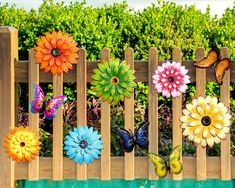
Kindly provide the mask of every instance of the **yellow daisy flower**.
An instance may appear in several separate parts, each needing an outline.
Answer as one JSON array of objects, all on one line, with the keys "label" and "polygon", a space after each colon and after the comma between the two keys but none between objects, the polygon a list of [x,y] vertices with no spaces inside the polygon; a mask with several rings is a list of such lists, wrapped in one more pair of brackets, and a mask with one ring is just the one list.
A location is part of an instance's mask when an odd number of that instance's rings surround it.
[{"label": "yellow daisy flower", "polygon": [[38,134],[31,128],[27,126],[28,127],[24,127],[23,126],[19,127],[14,128],[16,129],[11,129],[10,133],[5,137],[5,144],[4,146],[6,150],[6,152],[11,158],[19,163],[28,161],[29,162],[33,159],[39,154],[40,146],[41,142],[39,140]]},{"label": "yellow daisy flower", "polygon": [[186,109],[183,110],[183,114],[180,119],[182,123],[181,128],[184,129],[183,135],[188,137],[188,139],[194,142],[196,146],[200,144],[202,147],[206,147],[208,145],[213,148],[214,143],[220,143],[220,139],[225,139],[226,135],[230,130],[230,122],[231,116],[229,113],[229,108],[225,107],[223,103],[219,102],[217,98],[208,96],[206,98],[200,97],[192,100],[192,103],[186,105]]}]

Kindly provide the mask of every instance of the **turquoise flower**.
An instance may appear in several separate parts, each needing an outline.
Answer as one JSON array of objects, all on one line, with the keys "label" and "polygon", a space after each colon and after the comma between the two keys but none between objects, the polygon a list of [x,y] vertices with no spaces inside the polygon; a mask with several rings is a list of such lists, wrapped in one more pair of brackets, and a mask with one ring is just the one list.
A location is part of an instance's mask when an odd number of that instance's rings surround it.
[{"label": "turquoise flower", "polygon": [[101,140],[101,136],[98,132],[93,130],[93,127],[88,128],[87,126],[81,126],[78,128],[74,128],[74,130],[69,132],[64,143],[65,145],[64,149],[67,150],[66,155],[76,163],[82,164],[84,162],[87,164],[94,162],[94,159],[98,159],[101,154],[101,149],[103,148],[103,144]]}]

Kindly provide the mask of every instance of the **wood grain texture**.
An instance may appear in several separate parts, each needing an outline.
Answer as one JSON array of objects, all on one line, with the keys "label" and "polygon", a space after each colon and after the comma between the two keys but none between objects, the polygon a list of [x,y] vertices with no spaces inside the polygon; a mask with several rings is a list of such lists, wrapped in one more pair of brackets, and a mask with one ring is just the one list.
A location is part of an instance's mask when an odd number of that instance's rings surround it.
[{"label": "wood grain texture", "polygon": [[[29,52],[29,93],[29,105],[34,98],[34,84],[39,84],[39,64],[36,64],[35,58],[34,56],[35,52],[32,48]],[[28,179],[31,180],[38,180],[39,178],[39,156],[37,156],[33,161],[28,164]],[[39,135],[39,114],[35,114],[31,112],[30,107],[29,108],[29,126],[31,126]]]},{"label": "wood grain texture", "polygon": [[[158,95],[155,89],[154,90],[154,85],[152,82],[152,77],[154,74],[158,64],[158,52],[156,48],[153,47],[149,49],[149,53],[148,72],[148,84],[149,88],[148,95],[148,110],[149,130],[148,134],[149,138],[149,152],[158,153]],[[153,161],[149,160],[149,168],[148,177],[150,180],[154,180],[158,179],[155,173],[155,167],[152,162]]]},{"label": "wood grain texture", "polygon": [[[124,169],[125,163],[125,157],[111,157],[111,179],[125,179],[125,173]],[[147,179],[149,175],[149,171],[148,164],[149,161],[147,157],[135,157],[135,179]],[[207,164],[210,168],[207,169],[207,179],[220,179],[221,175],[220,173],[221,168],[220,163],[220,157],[207,157]],[[182,159],[184,166],[183,174],[183,178],[189,178],[196,179],[197,177],[196,169],[197,169],[196,161],[196,157],[183,157]],[[40,157],[40,179],[52,179],[52,158],[46,158]],[[70,160],[66,157],[64,160],[64,179],[76,179],[77,175],[77,171],[76,164]],[[95,160],[94,163],[89,164],[87,168],[88,179],[95,179],[100,178],[101,165],[100,160]],[[23,179],[28,179],[28,172],[27,164],[20,163],[22,164],[16,164],[16,172],[15,176],[16,180]],[[235,157],[231,157],[231,165],[235,167]],[[232,179],[235,179],[235,168],[232,168]],[[171,175],[167,174],[166,178],[171,178]]]},{"label": "wood grain texture", "polygon": [[[125,113],[124,111],[125,117],[125,129],[127,130],[131,130],[134,134],[134,93],[130,93],[130,98],[125,98],[125,103],[124,101],[125,109]],[[125,153],[125,180],[133,180],[135,175],[134,172],[135,159],[134,156],[134,150],[130,153]],[[131,48],[127,48],[125,51],[125,60],[127,65],[130,65],[130,67],[133,71],[134,69],[134,50]]]},{"label": "wood grain texture", "polygon": [[[77,126],[83,126],[87,125],[87,106],[86,101],[87,101],[86,97],[87,83],[87,75],[86,56],[86,50],[82,48],[83,49],[79,49],[79,53],[78,51],[79,57],[77,67]],[[87,166],[84,162],[82,165],[78,164],[77,165],[77,179],[80,180],[86,180],[87,178]]]},{"label": "wood grain texture", "polygon": [[[182,93],[179,97],[173,98],[172,102],[173,124],[173,148],[178,145],[182,145],[182,133],[180,117],[182,116]],[[174,48],[172,52],[172,60],[181,63],[182,58],[181,57],[181,49],[179,48]],[[173,180],[182,180],[182,173],[181,173],[177,175],[173,174]],[[182,155],[181,153],[181,157],[182,159]]]},{"label": "wood grain texture", "polygon": [[[231,167],[230,140],[230,133],[228,133],[225,140],[221,140],[221,179],[224,180],[231,180]],[[223,80],[223,85],[220,86],[221,100],[228,109],[230,109],[230,70],[227,70],[225,74]],[[229,58],[229,56],[230,52],[228,48],[222,48],[220,54],[221,57],[225,58]]]},{"label": "wood grain texture", "polygon": [[[197,180],[206,180],[206,148],[203,148],[199,145],[197,148]],[[200,96],[206,97],[205,96],[206,78],[206,70],[204,69],[196,68],[196,93],[197,97]],[[205,50],[202,48],[198,48],[196,52],[196,60],[198,61],[204,58],[205,56]]]},{"label": "wood grain texture", "polygon": [[[103,143],[104,148],[102,149],[101,154],[101,180],[110,180],[111,176],[111,161],[110,157],[111,153],[111,146],[110,139],[111,141],[110,128],[110,104],[107,102],[102,101],[101,104],[101,136]],[[110,60],[110,51],[108,48],[104,48],[101,53],[101,63],[105,62]]]},{"label": "wood grain texture", "polygon": [[[135,60],[136,81],[139,82],[148,82],[148,61],[144,60]],[[21,62],[15,64],[15,78],[16,82],[28,83],[28,61],[19,61]],[[189,74],[191,82],[195,82],[196,78],[196,69],[194,65],[195,61],[191,61],[187,60],[188,61],[182,61],[182,63],[189,71],[188,76]],[[87,61],[87,81],[91,83],[91,77],[93,74],[93,69],[98,67],[97,66],[100,61]],[[77,78],[76,77],[76,69],[74,66],[73,70],[69,71],[69,73],[64,75],[64,82],[76,82]],[[52,83],[52,78],[49,73],[45,74],[41,69],[40,74],[40,82],[44,82],[48,83],[48,82]],[[212,69],[208,69],[207,71],[206,69],[207,75],[206,81],[215,81],[213,71],[210,70]],[[231,80],[235,82],[235,65],[234,60],[232,60],[231,73]],[[158,62],[159,66],[164,61],[160,60]]]},{"label": "wood grain texture", "polygon": [[0,154],[1,158],[0,163],[0,188],[14,188],[15,182],[15,164],[7,155],[3,146],[4,144],[4,138],[9,132],[11,128],[14,128],[15,124],[15,76],[14,63],[18,58],[18,32],[15,28],[11,27],[0,27],[0,86],[0,135],[1,133],[0,140]]},{"label": "wood grain texture", "polygon": [[[53,164],[53,175],[52,179],[55,180],[62,180],[63,178],[63,104],[57,111],[57,115],[53,120]],[[62,96],[63,94],[63,72],[60,77],[57,74],[53,76],[53,96]]]}]

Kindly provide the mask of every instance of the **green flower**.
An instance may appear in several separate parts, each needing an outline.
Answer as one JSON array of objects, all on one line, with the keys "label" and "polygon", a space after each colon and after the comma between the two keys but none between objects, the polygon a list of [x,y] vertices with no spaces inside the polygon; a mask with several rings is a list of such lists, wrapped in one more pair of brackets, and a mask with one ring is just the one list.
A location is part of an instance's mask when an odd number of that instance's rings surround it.
[{"label": "green flower", "polygon": [[130,66],[128,65],[124,62],[119,62],[119,60],[111,60],[110,62],[106,62],[98,64],[98,68],[93,70],[95,74],[92,77],[93,80],[91,84],[94,86],[94,91],[96,92],[96,96],[101,97],[103,101],[108,101],[109,103],[114,102],[115,104],[119,102],[120,100],[124,100],[125,97],[129,98],[130,97],[130,93],[134,91],[135,82],[134,81],[135,78],[134,73],[135,71],[130,69]]}]

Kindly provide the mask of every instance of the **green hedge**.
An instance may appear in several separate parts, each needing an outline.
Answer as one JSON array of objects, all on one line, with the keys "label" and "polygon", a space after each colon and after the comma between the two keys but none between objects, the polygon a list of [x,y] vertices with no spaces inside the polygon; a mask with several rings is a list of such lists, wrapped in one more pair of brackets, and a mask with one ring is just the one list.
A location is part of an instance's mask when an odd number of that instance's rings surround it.
[{"label": "green hedge", "polygon": [[148,48],[155,45],[159,50],[159,59],[170,59],[172,48],[179,47],[183,50],[183,59],[195,59],[194,52],[197,47],[203,47],[207,50],[214,47],[228,46],[231,50],[231,57],[235,58],[235,41],[235,9],[227,9],[221,18],[211,17],[208,8],[205,14],[198,10],[193,6],[184,7],[179,6],[174,3],[159,2],[145,9],[141,12],[131,10],[126,3],[116,4],[99,8],[87,6],[83,3],[76,2],[68,5],[61,3],[55,3],[51,0],[44,0],[38,11],[32,10],[28,12],[23,9],[18,9],[14,6],[10,7],[6,5],[0,4],[0,25],[10,25],[19,29],[19,39],[20,59],[28,59],[28,50],[34,46],[37,39],[47,31],[58,30],[62,30],[73,35],[75,40],[79,42],[79,46],[87,48],[88,59],[96,60],[100,58],[100,52],[103,47],[109,47],[113,55],[122,59],[124,54],[123,50],[127,47],[133,47],[135,50],[135,59],[147,59]]},{"label": "green hedge", "polygon": [[[141,12],[130,9],[126,3],[116,4],[99,8],[88,6],[84,3],[77,2],[66,5],[63,3],[55,3],[51,0],[44,0],[38,11],[32,10],[28,11],[4,4],[0,4],[0,25],[8,25],[16,27],[19,31],[19,55],[21,60],[28,59],[28,50],[34,46],[37,39],[47,31],[51,31],[54,29],[70,33],[78,43],[79,47],[84,47],[87,51],[88,60],[96,60],[100,59],[100,52],[102,48],[107,47],[111,49],[111,55],[122,59],[124,56],[124,49],[131,46],[135,51],[135,59],[148,59],[148,49],[153,46],[157,47],[159,51],[159,59],[171,59],[171,52],[174,47],[181,47],[183,54],[183,60],[195,59],[195,51],[197,47],[204,47],[207,51],[214,47],[221,48],[223,45],[229,47],[231,51],[231,58],[235,60],[235,8],[227,9],[221,18],[211,17],[209,7],[204,14],[193,6],[182,7],[172,3],[159,1],[151,6],[146,8]],[[163,98],[159,96],[159,104],[165,104],[160,111],[159,123],[161,132],[160,138],[160,153],[169,152],[171,143],[171,119],[165,117],[164,111],[171,113],[171,100]],[[138,82],[135,94],[136,103],[135,108],[135,119],[137,124],[141,123],[147,114],[147,97],[148,87],[144,84]],[[123,126],[123,103],[117,107],[112,109],[112,126],[116,125]],[[75,100],[76,92],[74,85],[65,85],[65,93],[70,101]],[[213,83],[207,83],[207,94],[219,96],[219,91],[218,85]],[[112,135],[112,155],[118,155],[123,154],[118,145],[116,137]],[[46,146],[51,147],[51,133],[42,129],[42,140]],[[195,85],[191,84],[184,98],[186,102],[195,96]],[[190,144],[185,142],[184,154],[194,154],[195,148]],[[231,106],[233,111],[235,107],[235,93],[234,95],[235,84],[231,83]],[[27,109],[27,97],[21,96],[21,105]],[[40,155],[51,155],[51,151],[45,147]],[[209,154],[214,155],[219,155],[218,145],[215,150],[209,150]],[[235,137],[232,133],[232,148],[234,154],[235,148]],[[94,98],[94,93],[88,89],[88,98]],[[48,96],[52,96],[51,90],[51,86],[47,88],[49,92]],[[89,101],[91,109],[94,108],[93,103]],[[69,126],[65,126],[67,131]]]}]

